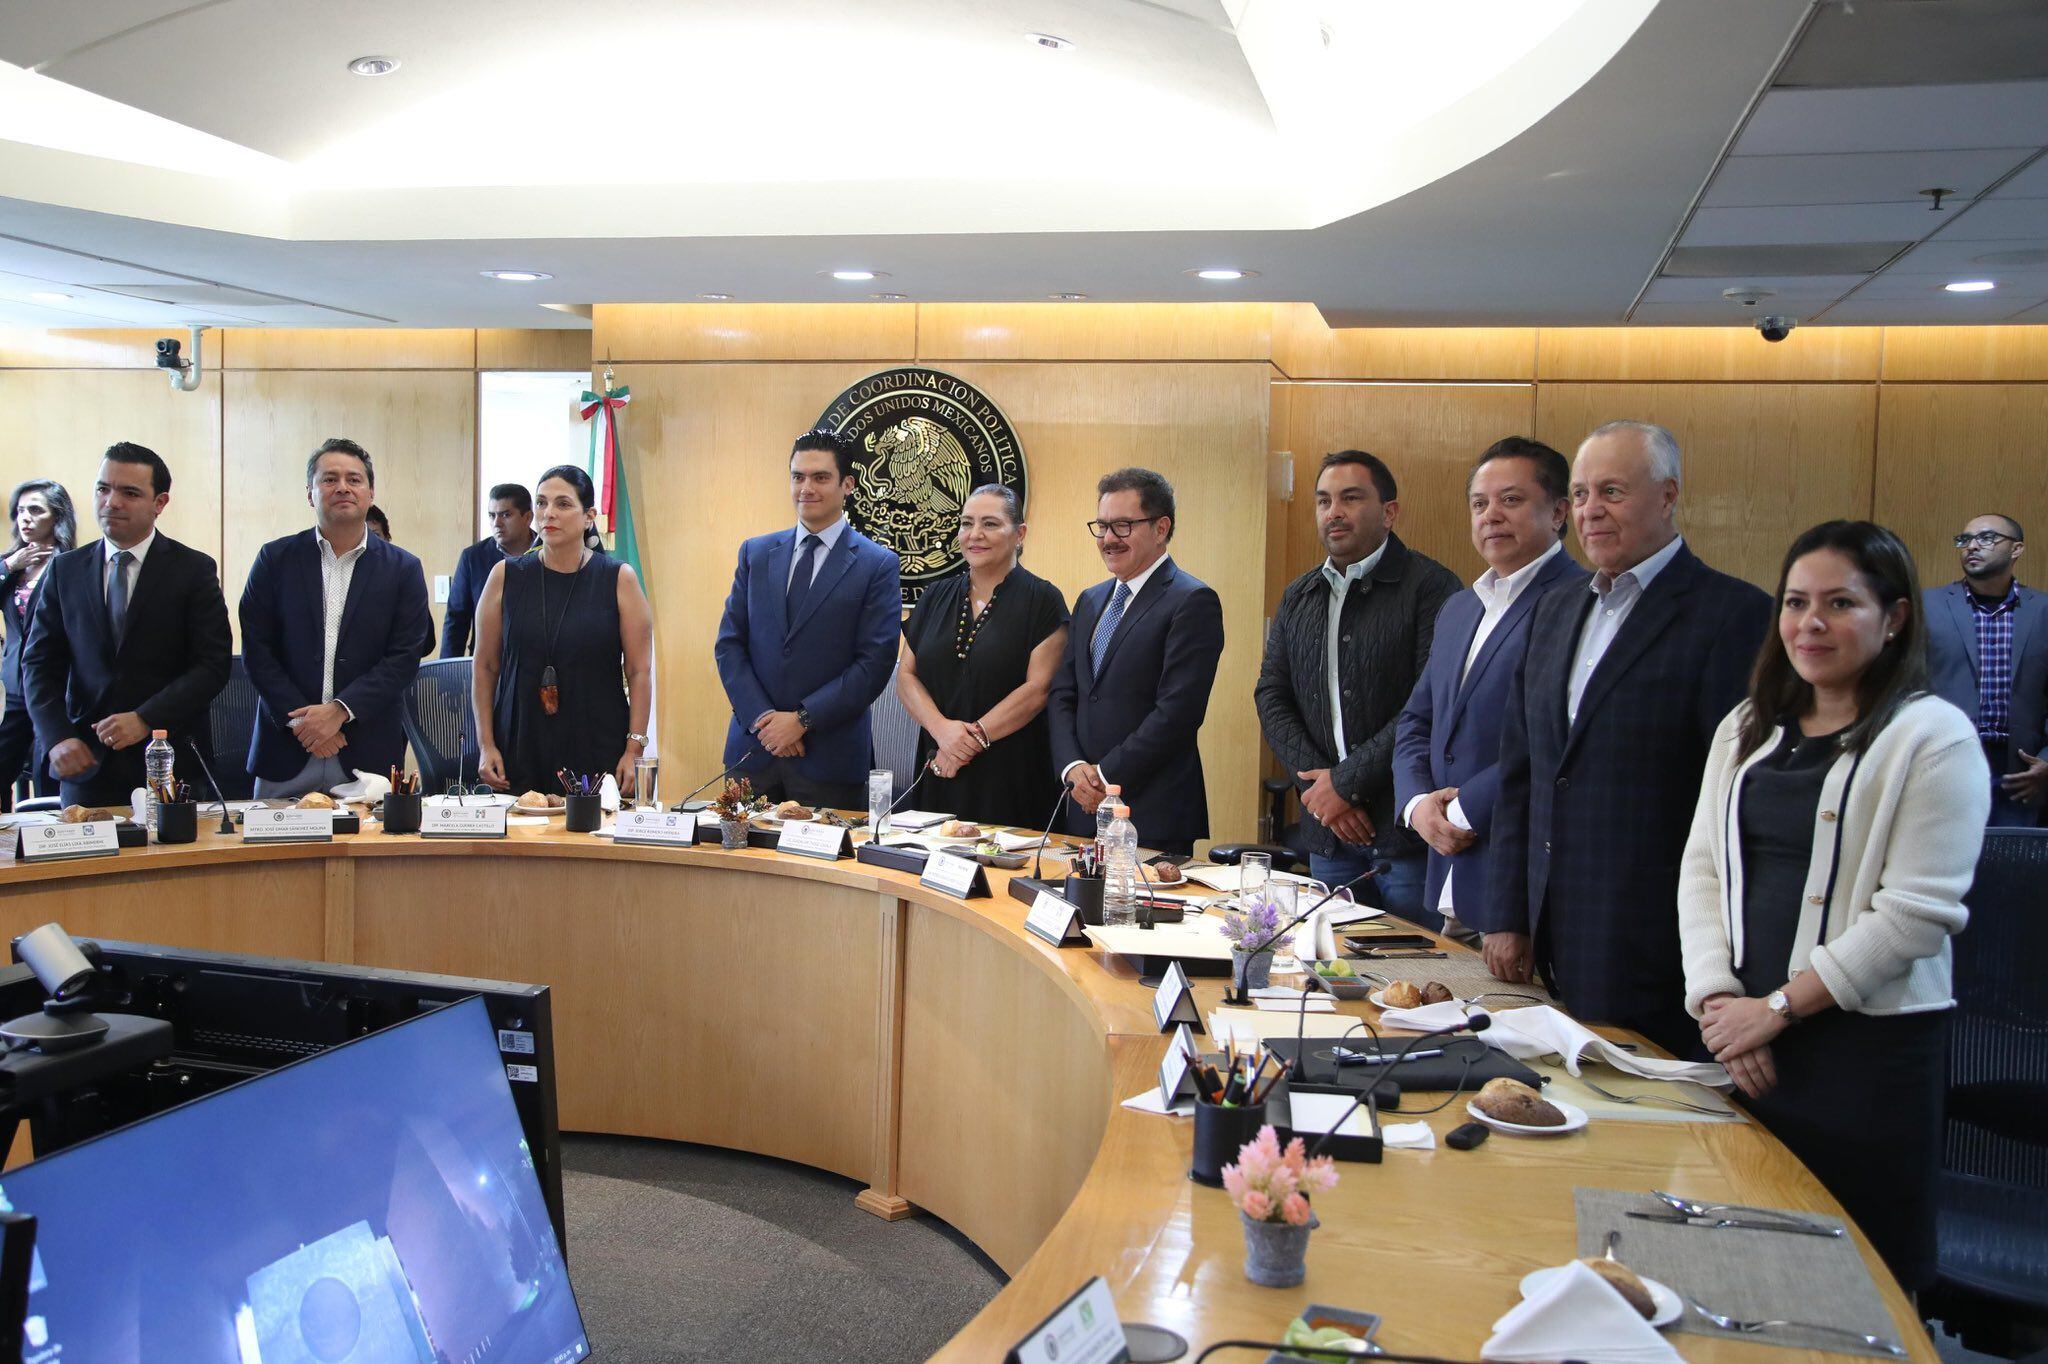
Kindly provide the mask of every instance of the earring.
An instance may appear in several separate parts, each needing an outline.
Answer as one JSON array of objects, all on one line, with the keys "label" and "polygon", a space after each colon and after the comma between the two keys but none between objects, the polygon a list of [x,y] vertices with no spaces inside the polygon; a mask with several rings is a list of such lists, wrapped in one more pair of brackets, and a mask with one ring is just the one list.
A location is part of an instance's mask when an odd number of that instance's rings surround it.
[{"label": "earring", "polygon": [[1886,637],[1886,642],[1892,642],[1896,640],[1896,632],[1889,632]]}]

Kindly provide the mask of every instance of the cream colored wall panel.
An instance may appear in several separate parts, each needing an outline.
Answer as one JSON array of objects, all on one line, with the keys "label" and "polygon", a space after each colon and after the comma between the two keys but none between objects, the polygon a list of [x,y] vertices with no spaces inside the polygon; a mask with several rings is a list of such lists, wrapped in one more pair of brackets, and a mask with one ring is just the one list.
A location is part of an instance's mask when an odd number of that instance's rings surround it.
[{"label": "cream colored wall panel", "polygon": [[1960,561],[1951,539],[1970,519],[1993,511],[2017,517],[2034,542],[2018,565],[2018,576],[2038,588],[2048,575],[2048,459],[2048,384],[1914,385],[1888,383],[1881,387],[1876,462],[1875,519],[1897,531],[1912,551],[1924,586],[1938,585],[1960,577]]},{"label": "cream colored wall panel", "polygon": [[1873,327],[1801,327],[1780,343],[1767,343],[1751,328],[1734,326],[1689,328],[1544,328],[1539,336],[1538,377],[1543,381],[1867,381],[1876,379],[1884,329]]},{"label": "cream colored wall panel", "polygon": [[1049,302],[1034,304],[935,303],[918,305],[917,355],[929,362],[976,359],[1058,361],[1130,360],[1179,361],[1267,360],[1271,353],[1272,304],[1110,304]]},{"label": "cream colored wall panel", "polygon": [[917,306],[912,304],[684,304],[599,304],[593,312],[592,355],[596,364],[656,361],[751,361],[908,360],[916,346]]},{"label": "cream colored wall panel", "polygon": [[476,368],[480,370],[529,370],[552,371],[587,370],[591,368],[591,332],[586,329],[481,329],[476,332]]},{"label": "cream colored wall panel", "polygon": [[1895,327],[1884,329],[1883,378],[1887,383],[1913,381],[2048,381],[2048,325],[2029,326],[1935,327]]},{"label": "cream colored wall panel", "polygon": [[226,369],[340,370],[373,369],[473,369],[476,361],[476,333],[469,329],[297,329],[237,328],[226,330]]}]

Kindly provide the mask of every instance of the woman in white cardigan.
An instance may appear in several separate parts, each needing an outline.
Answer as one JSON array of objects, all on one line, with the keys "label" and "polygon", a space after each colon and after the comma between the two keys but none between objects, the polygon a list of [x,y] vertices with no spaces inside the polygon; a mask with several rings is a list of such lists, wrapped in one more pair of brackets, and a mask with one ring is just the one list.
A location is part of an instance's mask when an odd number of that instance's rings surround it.
[{"label": "woman in white cardigan", "polygon": [[1909,1291],[1932,1281],[1952,935],[1961,930],[1989,803],[1984,755],[1970,719],[1928,692],[1921,597],[1910,553],[1892,532],[1868,522],[1835,521],[1815,527],[1794,541],[1780,574],[1778,636],[1760,655],[1747,699],[1724,719],[1714,739],[1683,867],[1678,904],[1689,1008],[1707,1049],[1728,1068],[1756,1117],[1817,1175],[1863,1229]]}]

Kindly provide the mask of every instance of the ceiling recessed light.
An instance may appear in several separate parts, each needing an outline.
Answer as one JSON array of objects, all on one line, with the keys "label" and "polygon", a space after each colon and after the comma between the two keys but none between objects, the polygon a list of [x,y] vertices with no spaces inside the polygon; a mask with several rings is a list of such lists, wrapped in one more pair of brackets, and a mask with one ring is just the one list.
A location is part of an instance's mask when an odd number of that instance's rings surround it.
[{"label": "ceiling recessed light", "polygon": [[886,292],[870,294],[870,299],[878,301],[904,301],[908,299],[908,294]]},{"label": "ceiling recessed light", "polygon": [[1188,270],[1184,273],[1206,281],[1221,282],[1234,281],[1255,276],[1258,272],[1252,270],[1222,267],[1209,267]]},{"label": "ceiling recessed light", "polygon": [[554,277],[550,273],[523,270],[485,270],[480,272],[483,276],[506,282],[532,282],[548,280]]},{"label": "ceiling recessed light", "polygon": [[1061,292],[1048,295],[1048,299],[1054,301],[1083,301],[1089,298],[1088,294],[1075,292]]},{"label": "ceiling recessed light", "polygon": [[833,279],[843,282],[864,282],[887,277],[886,272],[861,269],[836,269],[827,272]]},{"label": "ceiling recessed light", "polygon": [[51,291],[33,291],[27,297],[33,301],[43,303],[57,303],[71,301],[74,296],[66,293]]},{"label": "ceiling recessed light", "polygon": [[1027,42],[1042,49],[1058,51],[1072,50],[1075,45],[1072,41],[1055,35],[1039,32],[1027,32],[1024,36]]},{"label": "ceiling recessed light", "polygon": [[1988,280],[1968,280],[1951,282],[1944,286],[1946,291],[1957,293],[1973,293],[1989,291],[1995,287],[1995,282]]},{"label": "ceiling recessed light", "polygon": [[697,296],[700,300],[720,302],[732,300],[733,294],[712,292],[710,293],[701,293]]},{"label": "ceiling recessed light", "polygon": [[381,76],[394,72],[400,65],[399,60],[388,56],[361,56],[348,62],[348,70],[352,73],[361,76]]}]

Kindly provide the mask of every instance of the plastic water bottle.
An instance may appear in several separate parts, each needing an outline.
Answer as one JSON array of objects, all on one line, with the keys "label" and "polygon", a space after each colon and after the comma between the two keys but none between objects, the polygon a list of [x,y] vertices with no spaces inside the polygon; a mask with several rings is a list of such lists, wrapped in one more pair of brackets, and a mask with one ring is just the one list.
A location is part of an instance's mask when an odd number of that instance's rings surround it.
[{"label": "plastic water bottle", "polygon": [[147,826],[153,830],[158,824],[158,790],[168,788],[173,779],[174,751],[165,729],[155,729],[144,753],[147,795],[145,808]]},{"label": "plastic water bottle", "polygon": [[1130,820],[1127,807],[1119,803],[1114,806],[1111,820],[1103,835],[1105,850],[1104,925],[1130,924],[1135,921],[1138,886],[1137,832]]},{"label": "plastic water bottle", "polygon": [[1105,787],[1107,794],[1096,810],[1097,829],[1095,841],[1099,858],[1105,862],[1109,851],[1105,838],[1113,817],[1113,809],[1121,800],[1121,785],[1112,784]]}]

